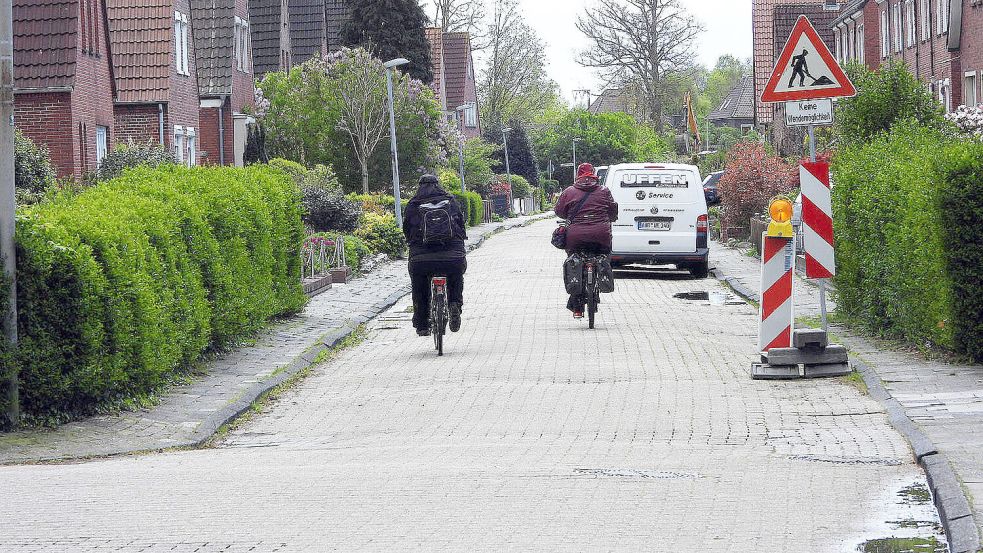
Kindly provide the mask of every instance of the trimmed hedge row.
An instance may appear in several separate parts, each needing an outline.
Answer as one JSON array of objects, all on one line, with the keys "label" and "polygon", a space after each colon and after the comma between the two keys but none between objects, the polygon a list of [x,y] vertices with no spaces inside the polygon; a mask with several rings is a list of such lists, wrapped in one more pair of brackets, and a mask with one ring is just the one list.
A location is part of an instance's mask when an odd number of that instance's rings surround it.
[{"label": "trimmed hedge row", "polygon": [[983,185],[983,145],[957,140],[938,131],[903,123],[886,135],[842,149],[833,159],[835,229],[837,244],[837,274],[838,308],[850,318],[885,336],[902,338],[920,345],[939,345],[983,360]]},{"label": "trimmed hedge row", "polygon": [[456,191],[452,194],[457,198],[462,209],[467,217],[469,226],[476,226],[482,224],[483,220],[484,210],[482,197],[475,192],[464,192]]},{"label": "trimmed hedge row", "polygon": [[153,169],[140,167],[73,197],[64,196],[23,211],[17,223],[19,328],[21,341],[17,352],[24,412],[33,416],[86,414],[99,405],[121,401],[150,392],[196,362],[206,350],[226,347],[263,326],[273,316],[299,311],[307,303],[300,284],[301,263],[300,250],[304,237],[298,189],[283,172],[263,165],[244,169],[164,167]]}]

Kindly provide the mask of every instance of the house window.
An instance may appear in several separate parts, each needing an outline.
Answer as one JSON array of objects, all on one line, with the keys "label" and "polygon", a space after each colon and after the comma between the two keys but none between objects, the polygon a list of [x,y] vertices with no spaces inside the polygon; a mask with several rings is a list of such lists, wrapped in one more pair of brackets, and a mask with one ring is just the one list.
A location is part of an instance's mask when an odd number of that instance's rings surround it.
[{"label": "house window", "polygon": [[96,147],[97,167],[100,166],[108,151],[108,127],[102,126],[96,126]]},{"label": "house window", "polygon": [[746,124],[742,124],[741,127],[741,131],[742,135],[746,135],[749,133],[754,129],[753,125]]},{"label": "house window", "polygon": [[907,45],[910,48],[915,46],[916,42],[915,3],[914,5],[914,0],[907,0],[904,7],[905,11],[905,26]]},{"label": "house window", "polygon": [[190,75],[189,62],[189,46],[188,15],[179,12],[175,12],[175,23],[174,27],[175,45],[175,65],[178,73],[184,75]]},{"label": "house window", "polygon": [[977,76],[975,71],[974,71],[964,73],[963,90],[963,103],[967,106],[976,106],[978,102],[977,89]]},{"label": "house window", "polygon": [[249,27],[247,22],[236,16],[234,31],[234,56],[236,69],[242,72],[248,72],[250,67],[250,61],[249,48],[250,44],[249,35]]},{"label": "house window", "polygon": [[902,23],[902,17],[901,4],[897,4],[892,7],[892,35],[894,43],[894,50],[896,54],[902,52],[903,46]]},{"label": "house window", "polygon": [[862,64],[865,63],[865,26],[863,23],[859,23],[856,29],[856,35],[857,53],[856,58],[858,62]]},{"label": "house window", "polygon": [[946,79],[938,81],[938,96],[939,100],[944,106],[947,113],[952,111],[951,108],[950,79]]},{"label": "house window", "polygon": [[174,126],[174,144],[175,160],[180,164],[184,164],[186,158],[185,154],[186,148],[184,128],[181,126]]},{"label": "house window", "polygon": [[919,15],[921,19],[921,41],[928,41],[931,37],[930,10],[930,0],[920,0],[920,13]]},{"label": "house window", "polygon": [[838,62],[843,63],[842,46],[842,29],[838,28],[834,30],[834,43],[836,51],[835,56]]},{"label": "house window", "polygon": [[881,12],[880,27],[880,38],[881,58],[887,58],[889,53],[889,38],[888,13],[886,9]]},{"label": "house window", "polygon": [[196,137],[196,130],[192,127],[187,127],[185,132],[187,145],[187,153],[186,164],[190,167],[197,165],[197,153],[196,148],[197,144]]},{"label": "house window", "polygon": [[948,33],[949,23],[949,0],[937,0],[936,29],[938,35],[942,35]]}]

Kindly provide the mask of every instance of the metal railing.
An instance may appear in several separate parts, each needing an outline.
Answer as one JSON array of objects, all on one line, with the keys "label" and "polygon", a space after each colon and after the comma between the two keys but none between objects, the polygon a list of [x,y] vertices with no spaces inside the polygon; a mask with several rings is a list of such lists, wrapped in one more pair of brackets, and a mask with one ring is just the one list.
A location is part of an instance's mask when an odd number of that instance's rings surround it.
[{"label": "metal railing", "polygon": [[344,237],[340,236],[334,239],[330,239],[312,234],[309,234],[305,240],[302,248],[303,268],[302,278],[313,278],[328,273],[331,269],[346,268],[347,264],[345,254]]}]

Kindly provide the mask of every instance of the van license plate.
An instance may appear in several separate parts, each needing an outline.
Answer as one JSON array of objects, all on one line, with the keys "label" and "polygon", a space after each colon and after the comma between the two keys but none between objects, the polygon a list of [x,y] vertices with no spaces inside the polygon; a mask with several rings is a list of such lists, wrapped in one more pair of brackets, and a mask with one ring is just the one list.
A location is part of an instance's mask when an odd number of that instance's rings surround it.
[{"label": "van license plate", "polygon": [[638,230],[644,230],[669,231],[671,227],[671,221],[638,221]]}]

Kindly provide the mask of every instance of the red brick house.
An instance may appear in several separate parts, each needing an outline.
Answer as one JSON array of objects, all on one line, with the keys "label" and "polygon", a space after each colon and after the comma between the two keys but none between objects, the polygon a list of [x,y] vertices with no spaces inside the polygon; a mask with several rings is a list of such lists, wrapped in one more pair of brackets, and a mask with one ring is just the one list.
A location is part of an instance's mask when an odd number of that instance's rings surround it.
[{"label": "red brick house", "polygon": [[860,63],[876,70],[881,64],[880,13],[877,0],[852,0],[842,6],[838,16],[833,22],[834,42],[833,51],[838,62],[842,65],[849,63]]},{"label": "red brick house", "polygon": [[196,59],[191,45],[191,8],[188,0],[106,0],[112,65],[117,95],[114,109],[116,142],[159,143],[173,150],[179,162],[191,165],[197,165],[197,130],[199,126],[199,113]]},{"label": "red brick house", "polygon": [[113,129],[113,101],[115,93],[106,21],[106,7],[103,0],[13,0],[15,108],[16,126],[34,141],[47,146],[59,177],[80,177],[96,168],[115,140]]},{"label": "red brick house", "polygon": [[481,132],[473,57],[469,32],[443,32],[438,28],[427,28],[426,33],[431,49],[431,57],[433,64],[434,82],[430,85],[435,91],[442,108],[447,115],[449,121],[456,121],[459,129],[467,139],[480,136]]},{"label": "red brick house", "polygon": [[253,56],[250,49],[251,37],[247,0],[191,0],[194,33],[193,48],[197,62],[197,77],[200,127],[196,132],[201,163],[242,166],[248,125],[253,119],[245,113],[253,104],[254,96]]}]

